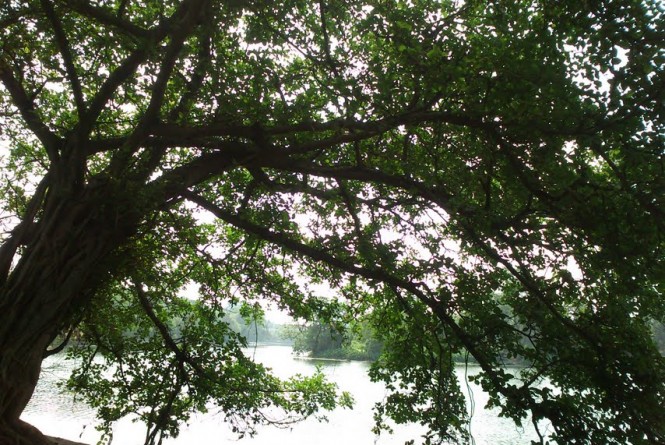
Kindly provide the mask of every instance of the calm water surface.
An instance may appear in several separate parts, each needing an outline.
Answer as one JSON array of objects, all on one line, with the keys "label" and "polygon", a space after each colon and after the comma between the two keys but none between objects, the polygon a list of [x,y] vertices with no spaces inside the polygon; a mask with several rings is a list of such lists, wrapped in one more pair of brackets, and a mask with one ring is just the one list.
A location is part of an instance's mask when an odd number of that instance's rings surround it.
[{"label": "calm water surface", "polygon": [[[373,425],[372,410],[373,404],[387,396],[383,385],[371,382],[367,376],[368,363],[362,362],[347,362],[308,360],[292,356],[290,346],[259,346],[248,351],[258,361],[272,368],[277,376],[288,377],[296,373],[311,374],[317,365],[322,366],[323,372],[343,390],[349,391],[356,401],[353,410],[341,409],[328,413],[329,423],[321,423],[314,420],[308,420],[284,429],[271,426],[261,427],[255,437],[238,440],[223,421],[223,416],[213,412],[193,417],[188,426],[182,426],[179,438],[164,440],[165,445],[207,444],[269,445],[287,443],[291,445],[402,445],[406,440],[415,439],[415,444],[423,443],[420,437],[422,430],[416,425],[396,426],[393,434],[374,435],[370,430]],[[70,364],[59,358],[51,357],[45,362],[41,378],[34,395],[22,418],[36,426],[47,434],[94,444],[99,440],[99,434],[95,429],[94,411],[83,404],[74,402],[71,394],[62,393],[55,384],[70,373]],[[471,384],[470,388],[475,407],[471,424],[471,431],[477,445],[526,445],[537,437],[532,427],[518,428],[511,421],[498,417],[494,411],[483,409],[488,397],[478,386]],[[145,432],[143,425],[124,418],[114,426],[113,444],[142,445]],[[469,365],[467,372],[471,376],[478,372],[478,368]],[[464,366],[457,369],[459,378],[464,381]]]}]

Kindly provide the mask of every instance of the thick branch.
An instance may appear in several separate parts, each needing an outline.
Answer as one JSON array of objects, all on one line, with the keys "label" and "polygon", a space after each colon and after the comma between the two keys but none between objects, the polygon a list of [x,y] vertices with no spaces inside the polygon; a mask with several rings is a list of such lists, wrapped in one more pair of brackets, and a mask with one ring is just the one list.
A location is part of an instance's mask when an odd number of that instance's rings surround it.
[{"label": "thick branch", "polygon": [[[382,172],[361,167],[320,167],[302,163],[300,164],[285,162],[280,158],[272,167],[307,173],[338,180],[342,178],[373,182],[394,186],[418,196],[436,204],[448,213],[458,218],[471,217],[475,210],[455,207],[451,203],[453,196],[444,191],[435,189],[417,181],[399,176],[389,175]],[[495,251],[488,246],[478,235],[471,224],[462,220],[462,226],[477,246],[485,252],[489,258],[502,264],[538,299],[559,322],[584,339],[596,349],[598,342],[587,333],[559,312],[541,291],[534,281],[525,276],[517,270],[507,261]]]},{"label": "thick branch", "polygon": [[[206,31],[199,41],[198,62],[188,83],[183,94],[181,96],[178,105],[171,110],[167,118],[169,122],[178,120],[188,112],[205,79],[206,67],[210,62],[211,52],[211,35]],[[149,154],[144,164],[140,169],[138,176],[141,180],[145,180],[159,165],[170,144],[161,143],[150,146]],[[123,140],[123,145],[127,140]]]},{"label": "thick branch", "polygon": [[68,78],[70,82],[75,101],[79,119],[83,117],[85,110],[85,104],[80,81],[75,69],[74,58],[71,51],[69,42],[64,31],[61,23],[50,1],[51,0],[41,0],[40,2],[45,13],[52,25],[56,42],[62,56]]},{"label": "thick branch", "polygon": [[81,131],[85,134],[90,132],[94,123],[102,112],[119,86],[133,75],[138,66],[145,61],[151,48],[165,37],[165,34],[161,34],[156,38],[145,42],[132,52],[107,78],[91,101],[87,112],[80,125]]},{"label": "thick branch", "polygon": [[[344,132],[347,138],[353,135],[349,133],[363,133],[363,139],[368,138],[403,125],[415,125],[429,122],[433,123],[437,122],[477,128],[484,128],[488,125],[481,120],[468,116],[445,112],[416,110],[371,121],[363,121],[341,118],[323,122],[305,121],[295,124],[263,127],[266,136],[278,136],[299,133],[321,133],[329,131]],[[229,136],[250,137],[252,133],[252,126],[230,125],[224,121],[196,126],[188,126],[168,124],[158,125],[154,130],[154,135],[167,137],[171,136],[190,137]],[[351,138],[327,144],[328,147],[338,143],[356,140],[357,136]]]},{"label": "thick branch", "polygon": [[261,152],[256,147],[238,142],[221,141],[215,151],[200,156],[188,163],[170,170],[154,181],[152,185],[158,188],[164,196],[160,198],[164,201],[178,198],[184,190],[192,186],[203,182],[235,166],[251,163]]},{"label": "thick branch", "polygon": [[3,57],[0,57],[0,78],[7,89],[12,99],[13,104],[17,107],[25,123],[32,133],[40,140],[46,151],[51,162],[56,162],[59,158],[59,154],[60,140],[44,123],[36,110],[32,101],[18,79],[14,76],[12,68]]},{"label": "thick branch", "polygon": [[12,261],[19,246],[27,242],[26,237],[40,208],[50,181],[50,175],[45,175],[38,185],[35,192],[27,206],[25,213],[22,217],[21,223],[15,228],[12,234],[0,247],[0,283],[3,283],[7,278]]},{"label": "thick branch", "polygon": [[321,32],[323,39],[323,46],[325,57],[326,62],[336,77],[339,77],[339,72],[332,57],[330,47],[330,39],[328,31],[327,26],[325,15],[325,3],[321,0],[319,0],[318,4],[319,8],[319,12],[321,25]]},{"label": "thick branch", "polygon": [[[137,47],[108,77],[92,100],[84,121],[81,122],[81,130],[86,136],[90,131],[94,123],[97,119],[120,85],[129,79],[134,73],[140,64],[145,62],[158,43],[165,39],[173,29],[173,25],[183,18],[191,1],[185,1],[180,6],[176,12],[166,21],[151,30],[144,40],[139,43]],[[74,2],[78,5],[80,2]]]},{"label": "thick branch", "polygon": [[290,161],[286,158],[274,156],[264,161],[264,166],[283,171],[298,173],[305,173],[338,180],[342,179],[364,181],[393,186],[434,203],[450,214],[455,215],[470,216],[475,213],[475,209],[471,207],[463,207],[452,204],[453,194],[439,187],[429,186],[421,182],[402,176],[388,174],[381,171],[361,166],[343,167],[332,167],[320,166],[310,163]]},{"label": "thick branch", "polygon": [[275,232],[265,227],[257,225],[225,210],[199,195],[191,192],[182,193],[185,198],[201,207],[227,223],[271,243],[281,246],[291,251],[348,273],[360,276],[366,279],[383,283],[392,288],[401,289],[413,295],[426,305],[431,308],[434,313],[455,335],[478,362],[500,393],[509,398],[513,399],[518,403],[525,403],[515,391],[516,386],[505,387],[489,357],[477,347],[473,338],[463,330],[446,310],[444,306],[426,294],[417,284],[392,275],[382,268],[369,268],[344,260],[294,239],[284,234]]},{"label": "thick branch", "polygon": [[104,25],[111,26],[131,37],[139,39],[149,39],[153,36],[151,31],[136,25],[129,21],[121,18],[117,15],[103,8],[94,6],[85,0],[65,0],[68,7],[82,15],[89,17]]},{"label": "thick branch", "polygon": [[153,85],[150,101],[139,126],[144,125],[153,121],[157,118],[163,102],[167,84],[173,72],[177,60],[186,39],[198,24],[201,18],[202,12],[204,10],[203,5],[207,0],[193,0],[183,3],[187,8],[182,19],[176,25],[172,37],[161,64],[157,78]]},{"label": "thick branch", "polygon": [[183,18],[177,23],[163,59],[156,79],[152,87],[152,94],[147,108],[137,126],[127,140],[122,149],[116,153],[111,162],[110,168],[111,172],[116,173],[124,167],[130,156],[138,148],[140,143],[149,135],[149,130],[153,124],[159,121],[159,116],[166,92],[167,84],[170,79],[186,39],[198,24],[204,9],[203,4],[208,0],[193,0],[183,3],[187,8]]},{"label": "thick branch", "polygon": [[181,97],[177,106],[172,109],[167,119],[169,122],[178,120],[183,115],[190,109],[195,98],[206,77],[207,67],[210,63],[211,55],[211,37],[209,32],[205,32],[199,39],[199,47],[197,55],[198,61],[196,66],[193,70],[192,76],[187,85],[184,92]]},{"label": "thick branch", "polygon": [[[482,121],[464,116],[441,112],[415,111],[371,121],[359,121],[348,119],[336,119],[325,122],[304,121],[296,124],[260,127],[265,137],[286,136],[301,133],[318,133],[337,132],[341,134],[315,141],[282,149],[284,155],[333,147],[340,144],[367,139],[403,125],[413,125],[431,122],[438,122],[471,127],[481,127],[485,125]],[[224,122],[215,122],[202,125],[186,125],[170,123],[155,124],[150,130],[150,141],[157,141],[165,147],[203,147],[208,145],[218,137],[234,137],[254,140],[257,130],[256,125],[237,125]],[[129,136],[92,140],[88,145],[91,154],[113,150],[125,144]]]}]

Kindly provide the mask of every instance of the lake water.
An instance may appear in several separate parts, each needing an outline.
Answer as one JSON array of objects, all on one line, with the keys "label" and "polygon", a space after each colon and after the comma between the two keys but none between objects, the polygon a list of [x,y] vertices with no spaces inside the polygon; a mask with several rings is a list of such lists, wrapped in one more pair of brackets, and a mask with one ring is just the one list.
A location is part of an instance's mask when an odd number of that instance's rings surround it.
[{"label": "lake water", "polygon": [[[194,417],[187,426],[182,427],[179,438],[164,440],[165,445],[201,444],[272,445],[286,443],[293,445],[402,445],[406,440],[415,439],[415,444],[422,443],[420,426],[414,425],[397,425],[393,434],[374,435],[371,431],[373,425],[372,410],[373,404],[387,396],[383,385],[371,382],[366,373],[369,363],[346,361],[320,361],[294,357],[290,346],[279,346],[272,345],[255,347],[247,352],[258,361],[272,368],[275,374],[281,377],[287,377],[296,373],[311,374],[317,365],[322,367],[323,372],[343,390],[349,391],[356,401],[353,410],[341,409],[328,413],[328,424],[309,419],[285,430],[272,426],[260,427],[257,436],[238,439],[223,422],[223,416],[212,412]],[[94,411],[83,404],[74,402],[71,394],[62,393],[57,386],[57,382],[68,376],[71,368],[69,363],[57,357],[51,357],[45,361],[41,378],[34,395],[22,418],[36,426],[46,434],[94,444],[99,440],[99,434],[95,429]],[[532,427],[519,428],[512,421],[498,417],[495,411],[483,409],[488,397],[477,385],[469,384],[475,407],[471,424],[471,431],[476,445],[525,445],[538,438]],[[142,445],[145,432],[143,425],[124,418],[114,426],[113,443],[124,445]],[[471,365],[466,371],[469,376],[477,373],[480,369]],[[462,365],[458,369],[458,377],[463,383],[465,370]]]}]

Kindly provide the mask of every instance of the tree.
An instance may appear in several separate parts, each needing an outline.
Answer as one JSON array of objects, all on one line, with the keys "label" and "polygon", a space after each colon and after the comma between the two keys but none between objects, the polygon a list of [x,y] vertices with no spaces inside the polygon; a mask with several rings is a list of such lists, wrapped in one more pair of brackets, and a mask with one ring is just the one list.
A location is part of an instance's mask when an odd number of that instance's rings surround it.
[{"label": "tree", "polygon": [[323,358],[349,360],[375,360],[381,355],[382,343],[377,340],[371,324],[363,320],[355,320],[347,326],[335,326],[319,320],[303,325],[284,325],[282,334],[284,338],[289,339],[293,342],[293,352],[297,354],[305,353],[314,358]]},{"label": "tree", "polygon": [[[243,360],[238,344],[216,321],[223,303],[270,301],[300,317],[346,318],[349,313],[369,314],[386,345],[371,374],[396,390],[378,411],[401,421],[419,421],[430,427],[430,440],[464,440],[466,415],[451,356],[467,352],[483,368],[479,380],[503,414],[519,422],[549,420],[560,443],[656,443],[665,440],[664,388],[665,364],[652,339],[651,325],[663,321],[664,81],[665,54],[662,4],[651,0],[588,2],[319,1],[109,0],[7,0],[0,5],[3,156],[3,221],[6,230],[0,252],[0,443],[45,443],[42,435],[18,419],[36,384],[43,358],[61,348],[50,344],[76,331],[89,351],[141,371],[150,360],[171,360],[172,372],[158,377],[172,392],[98,380],[84,369],[77,380],[83,388],[142,394],[138,409],[155,410],[150,422],[162,432],[176,414],[213,399],[232,415],[258,422],[261,407],[273,402],[301,414],[335,403],[332,389],[320,384],[289,386]],[[201,305],[180,304],[179,290],[195,282],[200,288]],[[502,357],[509,353],[531,364],[520,372],[502,368]],[[188,335],[174,337],[168,317],[188,320]],[[318,283],[332,288],[336,298],[317,298]],[[188,388],[198,399],[188,402],[177,388]],[[204,360],[210,347],[217,363]],[[258,391],[264,380],[273,391]],[[229,375],[228,387],[216,375]]]}]

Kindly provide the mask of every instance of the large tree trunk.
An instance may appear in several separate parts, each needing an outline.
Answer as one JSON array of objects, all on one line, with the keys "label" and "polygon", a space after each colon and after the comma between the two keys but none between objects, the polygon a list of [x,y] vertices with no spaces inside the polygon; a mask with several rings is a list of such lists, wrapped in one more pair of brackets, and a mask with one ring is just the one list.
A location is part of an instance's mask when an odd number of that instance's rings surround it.
[{"label": "large tree trunk", "polygon": [[93,193],[80,193],[77,197],[48,202],[40,219],[18,262],[0,290],[0,445],[52,443],[38,431],[20,420],[20,416],[30,399],[38,380],[44,353],[59,329],[70,324],[73,316],[87,304],[94,292],[113,269],[111,254],[117,247],[127,242],[136,227],[136,219],[127,216],[133,212],[131,204],[98,189]]},{"label": "large tree trunk", "polygon": [[[0,357],[0,445],[45,444],[50,443],[37,429],[20,420],[20,416],[32,395],[39,376],[44,348],[48,345],[48,340],[38,339],[31,348],[14,348],[6,349],[3,342],[3,351]],[[25,344],[30,336],[17,333],[16,337],[17,343]],[[6,317],[2,316],[3,322]]]}]

